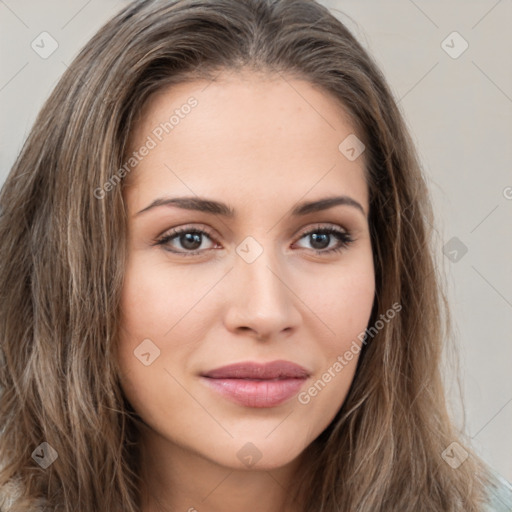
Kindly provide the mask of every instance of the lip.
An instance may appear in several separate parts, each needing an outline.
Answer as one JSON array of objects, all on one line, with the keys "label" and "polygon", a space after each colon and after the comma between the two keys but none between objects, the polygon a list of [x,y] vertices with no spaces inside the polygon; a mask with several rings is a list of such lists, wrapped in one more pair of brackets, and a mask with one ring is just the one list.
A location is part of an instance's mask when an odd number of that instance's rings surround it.
[{"label": "lip", "polygon": [[296,395],[310,375],[306,369],[289,361],[279,360],[267,363],[245,362],[237,363],[221,367],[201,374],[201,380],[209,387],[231,401],[246,407],[261,408],[278,406]]}]

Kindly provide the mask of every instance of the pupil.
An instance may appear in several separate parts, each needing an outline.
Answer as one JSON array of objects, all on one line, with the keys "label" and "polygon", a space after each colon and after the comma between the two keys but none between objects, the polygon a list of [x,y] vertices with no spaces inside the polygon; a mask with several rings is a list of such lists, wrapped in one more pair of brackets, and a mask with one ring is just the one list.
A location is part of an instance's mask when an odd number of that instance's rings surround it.
[{"label": "pupil", "polygon": [[[329,245],[329,235],[325,233],[321,234],[313,234],[311,235],[313,240],[312,242],[312,246],[316,249],[323,249]],[[314,244],[320,240],[324,242],[324,244],[320,243],[320,247],[315,246],[317,245]]]},{"label": "pupil", "polygon": [[183,247],[187,249],[194,250],[201,246],[201,235],[197,233],[189,233],[182,235],[180,238],[180,242],[182,243]]}]

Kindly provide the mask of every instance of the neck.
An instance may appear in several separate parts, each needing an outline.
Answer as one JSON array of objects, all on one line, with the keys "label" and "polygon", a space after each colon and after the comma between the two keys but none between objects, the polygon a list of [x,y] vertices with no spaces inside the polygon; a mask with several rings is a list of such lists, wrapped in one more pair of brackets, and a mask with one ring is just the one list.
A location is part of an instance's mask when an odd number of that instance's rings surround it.
[{"label": "neck", "polygon": [[298,469],[301,456],[282,467],[265,470],[231,468],[219,465],[214,461],[168,441],[152,430],[141,432],[140,442],[141,458],[141,473],[144,487],[142,491],[142,512],[201,512],[205,510],[209,512],[238,512],[242,510],[253,512],[299,512],[298,506],[290,503],[290,486]]}]

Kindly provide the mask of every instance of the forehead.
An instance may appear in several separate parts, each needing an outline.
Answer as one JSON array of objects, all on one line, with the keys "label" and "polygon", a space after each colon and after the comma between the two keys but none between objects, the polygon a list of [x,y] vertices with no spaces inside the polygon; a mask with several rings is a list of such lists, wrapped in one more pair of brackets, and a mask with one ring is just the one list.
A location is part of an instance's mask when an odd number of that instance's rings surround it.
[{"label": "forehead", "polygon": [[145,105],[131,135],[130,154],[148,144],[153,147],[136,166],[130,175],[130,190],[139,189],[138,195],[148,199],[158,193],[173,192],[210,196],[216,194],[236,200],[236,196],[276,200],[287,196],[298,199],[307,194],[323,194],[336,191],[357,196],[357,200],[367,207],[364,154],[352,161],[339,149],[342,142],[356,135],[348,114],[334,97],[306,81],[283,76],[239,75],[224,74],[213,81],[184,82],[156,92]]}]

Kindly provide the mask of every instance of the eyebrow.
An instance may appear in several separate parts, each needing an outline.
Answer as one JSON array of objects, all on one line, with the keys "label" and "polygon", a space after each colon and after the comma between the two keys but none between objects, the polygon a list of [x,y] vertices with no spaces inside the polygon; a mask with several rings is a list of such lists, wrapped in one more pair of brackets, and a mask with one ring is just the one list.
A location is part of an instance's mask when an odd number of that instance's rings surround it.
[{"label": "eyebrow", "polygon": [[[163,206],[173,206],[181,209],[198,211],[222,216],[228,218],[234,218],[236,215],[235,210],[224,203],[210,199],[203,198],[197,197],[163,197],[155,199],[152,203],[135,214],[137,216],[152,209]],[[291,216],[296,217],[324,210],[340,205],[350,206],[356,208],[366,217],[364,209],[360,203],[349,196],[344,195],[340,196],[329,197],[314,201],[298,203],[291,212]]]}]

